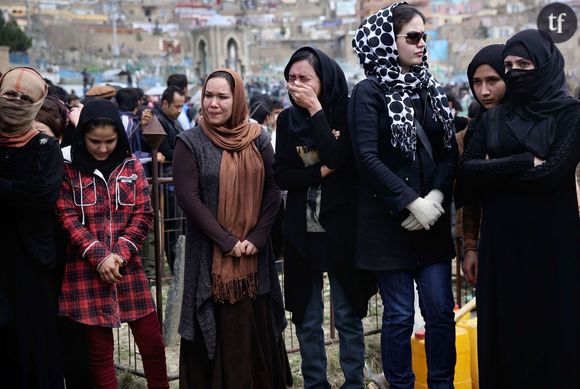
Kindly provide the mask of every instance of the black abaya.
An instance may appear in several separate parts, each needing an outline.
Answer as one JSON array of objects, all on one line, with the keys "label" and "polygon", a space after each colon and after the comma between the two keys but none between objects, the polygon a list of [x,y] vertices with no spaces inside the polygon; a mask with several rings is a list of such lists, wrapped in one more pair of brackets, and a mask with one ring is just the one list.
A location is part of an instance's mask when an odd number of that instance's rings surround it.
[{"label": "black abaya", "polygon": [[0,235],[2,251],[2,265],[0,269],[0,292],[6,297],[1,311],[10,313],[10,320],[0,330],[0,374],[3,388],[47,389],[64,388],[57,331],[56,300],[53,275],[55,256],[55,229],[54,204],[61,187],[63,167],[62,155],[58,143],[44,134],[38,134],[25,145],[19,148],[0,147]]},{"label": "black abaya", "polygon": [[543,388],[580,389],[580,333],[575,328],[580,318],[580,227],[574,173],[580,158],[580,102],[567,96],[564,72],[564,58],[547,34],[536,30],[523,30],[507,40],[502,56],[514,55],[530,60],[534,66],[526,70],[512,68],[506,75],[506,83],[511,95],[509,104],[499,106],[484,115],[466,150],[461,171],[482,199],[483,215],[480,244],[477,292],[478,306],[478,346],[480,389],[516,388]]},{"label": "black abaya", "polygon": [[580,333],[574,329],[580,318],[580,224],[573,171],[580,158],[580,110],[573,107],[556,115],[557,135],[545,163],[534,169],[532,156],[504,124],[505,107],[500,106],[496,119],[497,136],[495,143],[484,129],[494,115],[493,110],[482,121],[482,126],[476,129],[465,153],[463,172],[467,177],[476,180],[478,191],[483,197],[483,217],[481,229],[477,291],[478,307],[478,348],[480,388],[543,388],[576,389],[580,388]]}]

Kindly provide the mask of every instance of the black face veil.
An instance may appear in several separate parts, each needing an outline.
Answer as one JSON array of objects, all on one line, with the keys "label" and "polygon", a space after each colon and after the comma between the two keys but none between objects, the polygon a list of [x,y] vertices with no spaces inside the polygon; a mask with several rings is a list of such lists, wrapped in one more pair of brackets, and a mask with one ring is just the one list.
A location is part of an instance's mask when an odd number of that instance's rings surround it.
[{"label": "black face veil", "polygon": [[555,119],[557,113],[574,105],[580,106],[580,101],[571,98],[567,93],[566,80],[564,73],[564,58],[551,39],[546,33],[536,30],[524,30],[515,35],[507,41],[503,54],[504,58],[513,52],[513,48],[524,47],[535,67],[533,70],[510,70],[506,75],[507,88],[510,93],[510,100],[508,104],[510,114],[505,121],[520,141],[531,152],[536,156],[542,158],[546,157],[554,140],[557,129]]},{"label": "black face veil", "polygon": [[561,53],[547,34],[537,30],[525,30],[516,34],[508,40],[503,51],[504,58],[518,48],[523,46],[529,55],[529,59],[534,63],[535,69],[521,72],[512,70],[506,74],[506,80],[509,92],[513,98],[509,101],[514,105],[521,106],[520,116],[527,120],[539,120],[550,116],[569,105],[575,104],[567,93],[566,81],[564,70],[565,62]]}]

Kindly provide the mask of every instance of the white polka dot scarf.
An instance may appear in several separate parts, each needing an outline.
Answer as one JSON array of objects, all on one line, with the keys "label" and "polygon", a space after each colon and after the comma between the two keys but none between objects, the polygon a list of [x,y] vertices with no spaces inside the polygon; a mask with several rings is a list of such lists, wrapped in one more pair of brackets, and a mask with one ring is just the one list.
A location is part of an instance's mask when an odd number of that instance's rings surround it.
[{"label": "white polka dot scarf", "polygon": [[445,93],[440,85],[428,71],[427,54],[426,48],[420,65],[416,65],[407,73],[402,73],[396,44],[392,11],[395,7],[405,3],[396,3],[370,16],[361,23],[352,41],[352,45],[367,76],[375,76],[386,96],[387,109],[391,125],[391,140],[393,147],[398,148],[406,155],[414,157],[416,149],[417,131],[414,125],[414,111],[410,96],[422,89],[428,89],[430,102],[433,109],[433,120],[442,122],[444,129],[444,145],[449,150],[452,146],[452,138],[454,134],[453,118]]}]

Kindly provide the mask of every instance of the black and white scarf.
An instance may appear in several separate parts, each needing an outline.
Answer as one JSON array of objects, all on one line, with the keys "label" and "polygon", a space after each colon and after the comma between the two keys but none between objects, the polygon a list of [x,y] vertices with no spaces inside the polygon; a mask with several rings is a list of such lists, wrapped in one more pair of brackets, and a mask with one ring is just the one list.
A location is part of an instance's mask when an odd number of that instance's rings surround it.
[{"label": "black and white scarf", "polygon": [[444,129],[444,144],[447,149],[451,149],[454,132],[453,116],[444,91],[428,70],[427,49],[425,49],[421,64],[412,67],[408,73],[403,73],[397,48],[392,10],[405,2],[400,2],[387,7],[363,20],[352,41],[352,45],[367,76],[376,77],[386,97],[387,109],[391,124],[391,142],[393,147],[398,148],[405,154],[411,156],[415,155],[417,139],[417,130],[414,125],[414,111],[410,96],[422,89],[428,90],[430,103],[433,108],[433,120],[442,122]]}]

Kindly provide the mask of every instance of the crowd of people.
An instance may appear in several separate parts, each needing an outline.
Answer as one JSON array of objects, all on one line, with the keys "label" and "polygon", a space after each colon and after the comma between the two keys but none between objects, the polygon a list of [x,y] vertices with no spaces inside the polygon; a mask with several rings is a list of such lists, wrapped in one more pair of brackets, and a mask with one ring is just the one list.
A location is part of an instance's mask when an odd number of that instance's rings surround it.
[{"label": "crowd of people", "polygon": [[[477,286],[479,387],[485,389],[518,388],[580,388],[580,333],[572,328],[580,319],[580,213],[575,173],[580,160],[580,102],[567,94],[563,56],[548,35],[535,29],[518,32],[505,43],[483,47],[468,65],[467,76],[473,100],[452,97],[429,70],[424,14],[405,3],[396,3],[364,19],[351,42],[366,77],[350,90],[341,66],[319,49],[304,46],[293,53],[284,70],[289,106],[253,87],[249,95],[240,74],[231,69],[215,69],[203,82],[199,112],[184,113],[189,91],[185,75],[171,75],[158,105],[149,106],[137,88],[91,87],[80,105],[71,108],[59,87],[49,86],[36,70],[28,67],[11,68],[0,79],[0,192],[3,213],[0,224],[5,259],[0,274],[0,371],[7,388],[117,388],[112,329],[128,322],[138,346],[149,388],[169,388],[163,337],[140,253],[154,219],[148,181],[151,152],[142,130],[157,119],[167,134],[156,155],[174,181],[166,203],[168,218],[176,208],[186,217],[186,234],[179,370],[179,388],[285,388],[293,384],[282,332],[287,325],[285,311],[290,311],[300,346],[301,368],[305,388],[329,388],[323,328],[323,276],[328,274],[345,389],[364,388],[365,345],[362,322],[371,296],[379,291],[384,306],[380,334],[382,370],[392,389],[414,388],[410,340],[414,327],[415,287],[426,330],[425,342],[429,389],[452,389],[456,359],[451,260],[458,256],[466,279]],[[171,267],[175,258],[173,235],[164,247]],[[285,283],[282,291],[275,260],[283,256]],[[452,238],[452,218],[462,243],[456,248]],[[468,118],[458,118],[459,106],[470,104]]]}]

